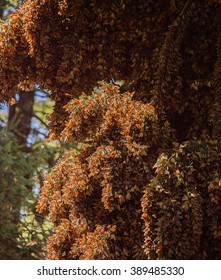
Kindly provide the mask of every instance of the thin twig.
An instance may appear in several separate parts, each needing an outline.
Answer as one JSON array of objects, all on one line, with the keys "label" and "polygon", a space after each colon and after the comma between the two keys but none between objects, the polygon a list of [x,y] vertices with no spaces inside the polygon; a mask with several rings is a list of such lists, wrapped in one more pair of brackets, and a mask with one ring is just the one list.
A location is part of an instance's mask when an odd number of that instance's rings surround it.
[{"label": "thin twig", "polygon": [[35,114],[33,114],[33,117],[40,121],[42,124],[48,128],[48,125],[39,117]]}]

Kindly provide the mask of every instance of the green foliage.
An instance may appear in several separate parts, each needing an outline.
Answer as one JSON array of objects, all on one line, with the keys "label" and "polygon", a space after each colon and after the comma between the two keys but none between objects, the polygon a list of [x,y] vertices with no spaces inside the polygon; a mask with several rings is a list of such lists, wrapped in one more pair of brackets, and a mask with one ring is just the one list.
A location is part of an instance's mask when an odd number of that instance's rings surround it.
[{"label": "green foliage", "polygon": [[3,19],[7,18],[7,17],[10,13],[11,11],[15,10],[22,1],[18,0],[2,0],[0,3],[0,22],[3,22]]},{"label": "green foliage", "polygon": [[16,137],[3,128],[0,133],[0,185],[1,183],[0,198],[0,259],[42,259],[44,255],[44,249],[47,237],[51,231],[51,223],[38,214],[35,209],[36,201],[38,197],[38,193],[42,184],[44,174],[53,166],[55,161],[59,158],[64,148],[56,141],[49,142],[41,140],[33,144],[29,153],[24,153],[17,142]]},{"label": "green foliage", "polygon": [[18,5],[23,1],[17,0],[2,0],[0,4],[0,9],[7,9],[7,10],[11,8],[15,8],[19,6]]},{"label": "green foliage", "polygon": [[52,114],[54,102],[52,100],[48,99],[46,100],[35,100],[34,106],[33,110],[34,109],[35,116],[36,116],[42,121],[43,121],[46,125],[48,120],[48,115]]},{"label": "green foliage", "polygon": [[15,259],[20,258],[20,251],[18,247],[17,239],[19,235],[18,225],[20,221],[19,211],[24,202],[24,199],[29,193],[25,185],[30,185],[31,181],[28,177],[34,171],[33,167],[30,163],[30,158],[25,154],[19,150],[19,147],[14,136],[5,130],[1,130],[0,135],[0,171],[1,169],[0,178],[1,189],[0,194],[0,241],[0,259]]},{"label": "green foliage", "polygon": [[[39,219],[36,219],[36,216],[30,208],[26,207],[25,210],[26,208],[25,218],[22,218],[20,224],[18,231],[19,229],[19,236],[17,241],[19,250],[22,250],[22,258],[25,259],[41,259],[45,257],[45,249],[46,251],[45,243],[52,230],[52,223],[51,223],[46,219],[40,218],[42,219],[39,223]],[[34,201],[32,201],[32,205],[35,205],[36,197]]]}]

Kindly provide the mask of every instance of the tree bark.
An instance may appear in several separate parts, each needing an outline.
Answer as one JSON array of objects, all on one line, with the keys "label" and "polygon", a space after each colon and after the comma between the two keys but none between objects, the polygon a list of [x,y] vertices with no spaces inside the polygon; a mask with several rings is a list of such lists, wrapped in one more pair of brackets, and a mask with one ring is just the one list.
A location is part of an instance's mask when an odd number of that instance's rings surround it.
[{"label": "tree bark", "polygon": [[10,106],[9,110],[8,125],[9,130],[13,132],[17,138],[20,145],[24,147],[26,146],[28,134],[30,133],[31,125],[31,119],[33,115],[34,95],[34,89],[30,91],[22,91],[22,89],[19,93],[19,101],[15,104]]}]

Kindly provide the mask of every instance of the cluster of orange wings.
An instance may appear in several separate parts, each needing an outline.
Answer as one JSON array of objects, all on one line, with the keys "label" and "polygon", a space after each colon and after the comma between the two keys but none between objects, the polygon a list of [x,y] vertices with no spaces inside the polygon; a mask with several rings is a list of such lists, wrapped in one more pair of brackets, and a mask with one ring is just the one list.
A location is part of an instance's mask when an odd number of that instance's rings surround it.
[{"label": "cluster of orange wings", "polygon": [[[13,103],[13,95],[17,87],[27,89],[35,83],[50,90],[55,101],[54,111],[50,118],[51,133],[55,139],[81,144],[79,150],[71,151],[62,157],[47,177],[39,199],[38,210],[48,215],[55,226],[55,231],[48,241],[48,259],[168,259],[221,258],[221,201],[220,178],[221,163],[220,152],[221,126],[220,120],[221,86],[221,14],[219,1],[206,0],[199,3],[195,0],[167,1],[122,0],[118,1],[82,0],[28,0],[0,26],[0,99]],[[112,79],[124,80],[128,83],[133,82],[132,92],[123,91],[112,83],[108,83]],[[106,81],[97,85],[100,80]]]}]

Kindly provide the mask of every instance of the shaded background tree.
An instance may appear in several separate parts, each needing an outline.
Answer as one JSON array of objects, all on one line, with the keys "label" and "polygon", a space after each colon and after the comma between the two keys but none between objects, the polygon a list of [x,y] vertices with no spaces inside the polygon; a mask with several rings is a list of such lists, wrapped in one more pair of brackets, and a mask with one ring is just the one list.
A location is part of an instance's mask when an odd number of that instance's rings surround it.
[{"label": "shaded background tree", "polygon": [[1,175],[0,180],[1,184],[0,201],[0,215],[1,219],[0,228],[0,242],[1,246],[0,255],[0,259],[38,259],[43,257],[44,253],[44,248],[46,239],[51,229],[50,223],[41,216],[36,213],[35,208],[37,197],[37,191],[39,190],[40,178],[47,169],[47,161],[49,157],[48,152],[48,148],[45,144],[44,151],[34,146],[31,153],[24,152],[15,136],[5,128],[3,128],[0,133],[1,139],[0,157]]},{"label": "shaded background tree", "polygon": [[[51,226],[50,222],[37,212],[35,208],[39,191],[43,183],[43,176],[53,165],[55,159],[59,156],[60,144],[51,144],[43,139],[48,137],[48,125],[45,116],[51,112],[52,103],[49,99],[49,92],[41,92],[35,84],[29,91],[25,91],[18,89],[13,92],[14,101],[8,106],[2,104],[0,114],[0,150],[1,176],[0,181],[1,185],[0,198],[1,196],[0,207],[1,222],[0,229],[0,259],[35,259],[44,258],[46,238],[51,230]],[[2,19],[6,20],[22,1],[1,1],[0,6],[0,14]]]},{"label": "shaded background tree", "polygon": [[[44,0],[28,1],[1,26],[0,75],[1,99],[11,102],[14,89],[18,86],[24,90],[38,84],[52,92],[52,98],[55,102],[54,111],[50,118],[51,137],[76,144],[79,148],[68,153],[59,161],[46,179],[40,196],[38,210],[48,215],[55,228],[55,232],[48,240],[48,259],[175,259],[220,258],[221,219],[220,208],[220,100],[220,0],[148,1],[92,1]],[[111,79],[124,80],[127,84],[131,83],[133,94],[108,83]],[[92,92],[100,79],[107,82],[100,85]]]}]

